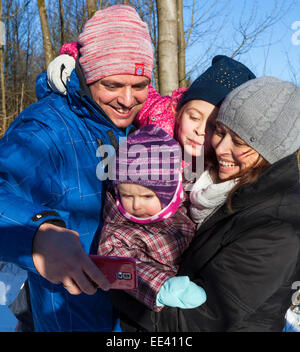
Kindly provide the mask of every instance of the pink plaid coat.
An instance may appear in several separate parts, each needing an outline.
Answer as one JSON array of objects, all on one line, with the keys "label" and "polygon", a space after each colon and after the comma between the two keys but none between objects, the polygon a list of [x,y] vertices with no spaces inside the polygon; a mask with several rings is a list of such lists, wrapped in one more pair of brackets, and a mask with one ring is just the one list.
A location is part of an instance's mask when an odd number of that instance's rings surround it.
[{"label": "pink plaid coat", "polygon": [[128,290],[127,292],[143,303],[149,308],[155,311],[159,311],[163,308],[156,306],[156,296],[166,280],[176,275],[181,255],[188,246],[194,235],[195,229],[195,225],[186,214],[186,210],[184,203],[187,199],[183,202],[174,216],[163,221],[143,225],[135,223],[125,218],[118,210],[115,200],[110,192],[107,192],[107,198],[104,210],[104,218],[105,220],[100,239],[98,254],[112,256],[117,256],[134,257],[137,262],[138,286],[137,290]]}]

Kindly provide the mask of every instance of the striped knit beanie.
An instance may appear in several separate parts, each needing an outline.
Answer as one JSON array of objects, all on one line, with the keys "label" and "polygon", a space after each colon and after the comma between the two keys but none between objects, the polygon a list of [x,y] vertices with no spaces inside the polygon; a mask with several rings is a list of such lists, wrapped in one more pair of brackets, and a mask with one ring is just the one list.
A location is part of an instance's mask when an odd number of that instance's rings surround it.
[{"label": "striped knit beanie", "polygon": [[83,71],[87,84],[92,83],[104,77],[115,75],[125,74],[141,76],[146,76],[151,80],[153,65],[153,52],[151,39],[148,30],[147,24],[142,21],[136,11],[132,7],[125,5],[114,5],[102,10],[98,10],[91,19],[87,21],[83,31],[78,38],[78,42],[80,46],[80,57],[79,61]]},{"label": "striped knit beanie", "polygon": [[148,188],[155,192],[160,200],[163,209],[170,203],[174,196],[176,190],[181,179],[181,149],[177,141],[162,129],[155,125],[147,125],[129,135],[126,142],[121,144],[116,156],[116,180],[112,181],[114,186],[121,183],[137,184]]}]

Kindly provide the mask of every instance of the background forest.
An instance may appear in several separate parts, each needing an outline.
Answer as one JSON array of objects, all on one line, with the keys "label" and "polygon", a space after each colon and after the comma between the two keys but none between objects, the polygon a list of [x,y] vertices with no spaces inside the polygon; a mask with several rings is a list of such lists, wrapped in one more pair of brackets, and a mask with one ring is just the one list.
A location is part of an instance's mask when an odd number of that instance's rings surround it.
[{"label": "background forest", "polygon": [[[72,0],[0,0],[0,30],[5,24],[5,31],[0,32],[0,74],[1,78],[0,115],[0,132],[2,136],[8,126],[24,108],[36,101],[35,90],[35,80],[37,75],[45,70],[49,62],[56,57],[62,44],[76,40],[86,21],[97,9],[120,3],[129,4],[136,8],[143,20],[148,23],[151,34],[155,56],[155,66],[153,74],[153,84],[164,95],[171,94],[172,90],[178,87],[188,87],[191,81],[209,65],[213,56],[219,54],[224,54],[238,59],[249,65],[246,58],[249,53],[259,50],[261,57],[260,67],[266,67],[269,61],[274,59],[270,54],[273,47],[284,39],[284,30],[292,32],[290,27],[278,31],[278,24],[283,23],[287,15],[300,8],[295,0],[267,0],[263,1],[247,0],[129,0],[120,1]],[[298,81],[298,68],[291,62],[290,51],[285,51],[285,65],[288,69],[290,80]],[[263,74],[250,65],[251,69],[259,75]]]}]

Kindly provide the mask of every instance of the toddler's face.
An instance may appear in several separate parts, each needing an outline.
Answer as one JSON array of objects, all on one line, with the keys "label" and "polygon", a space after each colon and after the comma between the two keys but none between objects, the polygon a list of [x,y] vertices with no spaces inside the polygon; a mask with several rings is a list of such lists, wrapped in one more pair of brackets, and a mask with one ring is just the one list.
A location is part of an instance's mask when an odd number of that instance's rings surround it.
[{"label": "toddler's face", "polygon": [[127,212],[136,217],[141,218],[145,218],[150,217],[158,213],[162,209],[160,201],[155,192],[154,192],[148,188],[135,184],[120,184],[117,186],[120,199],[123,207]]},{"label": "toddler's face", "polygon": [[202,147],[204,143],[205,139],[206,127],[208,119],[211,119],[216,117],[219,109],[214,105],[205,101],[201,100],[192,100],[185,104],[182,108],[180,112],[178,117],[177,134],[177,138],[179,142],[188,154],[195,157],[201,155],[202,151]]}]

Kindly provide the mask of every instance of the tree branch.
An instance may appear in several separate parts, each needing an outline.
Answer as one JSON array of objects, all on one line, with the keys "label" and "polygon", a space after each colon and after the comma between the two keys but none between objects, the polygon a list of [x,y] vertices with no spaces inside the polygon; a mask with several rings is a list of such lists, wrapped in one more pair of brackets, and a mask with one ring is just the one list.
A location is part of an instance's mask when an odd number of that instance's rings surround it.
[{"label": "tree branch", "polygon": [[16,16],[21,12],[28,6],[31,1],[32,0],[28,0],[22,8],[20,9],[15,13],[9,16],[1,17],[0,16],[0,21],[2,21],[12,18]]}]

